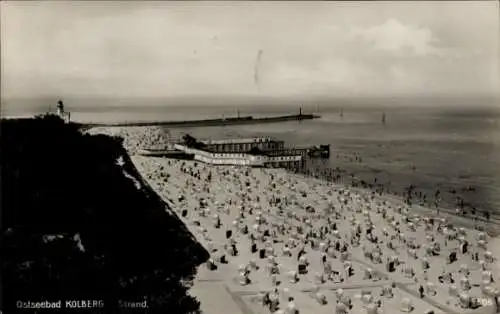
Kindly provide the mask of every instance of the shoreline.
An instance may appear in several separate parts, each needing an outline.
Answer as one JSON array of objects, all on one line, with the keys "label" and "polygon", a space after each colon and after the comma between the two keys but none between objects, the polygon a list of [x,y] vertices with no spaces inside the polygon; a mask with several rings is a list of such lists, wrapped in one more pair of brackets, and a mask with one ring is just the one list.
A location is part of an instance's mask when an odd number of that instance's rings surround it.
[{"label": "shoreline", "polygon": [[[416,204],[413,204],[410,209],[426,214],[425,216],[436,218],[446,218],[453,222],[453,223],[469,229],[474,229],[474,220],[471,218],[466,216],[456,215],[451,208],[439,207],[439,214],[437,214],[437,210],[432,208]],[[336,187],[347,188],[351,190],[358,191],[369,196],[373,191],[367,188],[353,187],[347,183],[342,183],[334,182],[300,173],[296,173],[292,171],[284,170],[291,174],[301,178],[316,180],[319,182],[323,182]],[[477,225],[483,225],[484,231],[493,238],[500,237],[500,220],[492,220],[488,223],[482,216],[478,221]],[[403,206],[407,206],[401,196],[385,192],[381,195],[375,192],[375,198],[379,198],[397,203]]]},{"label": "shoreline", "polygon": [[[477,208],[469,203],[462,208],[465,212],[465,214],[456,214],[456,209],[461,207],[459,205],[450,201],[441,201],[437,209],[434,202],[424,201],[424,204],[421,203],[422,199],[417,199],[413,202],[413,206],[425,208],[435,212],[439,210],[440,213],[446,213],[455,217],[459,217],[467,219],[471,221],[475,219],[479,222],[487,224],[493,233],[500,233],[500,212],[495,211],[496,207],[494,202],[488,202],[487,206],[478,206]],[[374,174],[363,179],[355,174],[352,179],[345,175],[340,178],[340,182],[335,180],[331,181],[326,177],[317,177],[312,174],[302,172],[303,175],[314,177],[323,180],[340,184],[345,184],[354,189],[358,188],[373,191],[378,195],[379,193],[375,187],[372,189],[368,187],[354,187],[350,180],[361,182],[367,179],[372,180],[378,177]],[[383,196],[390,197],[394,197],[398,199],[404,200],[403,191],[392,189],[385,189],[385,187],[382,183]],[[426,190],[430,191],[430,187],[419,186],[420,191]],[[487,211],[489,214],[489,220],[484,216]],[[412,185],[411,182],[406,181],[404,184],[408,185]],[[338,168],[334,169],[341,169],[341,171],[345,171],[347,169]],[[311,170],[319,170],[313,166]],[[332,169],[328,167],[322,170]],[[402,183],[398,186],[402,187]],[[475,215],[472,211],[476,211]],[[352,175],[355,173],[349,173]]]}]

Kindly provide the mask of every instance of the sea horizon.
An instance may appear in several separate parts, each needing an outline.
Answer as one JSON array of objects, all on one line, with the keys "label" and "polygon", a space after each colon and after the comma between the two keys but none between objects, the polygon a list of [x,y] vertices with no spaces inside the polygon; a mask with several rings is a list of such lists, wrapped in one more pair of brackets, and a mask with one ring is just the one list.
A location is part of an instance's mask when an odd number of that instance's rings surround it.
[{"label": "sea horizon", "polygon": [[[127,98],[111,97],[75,97],[61,98],[64,102],[66,111],[71,112],[72,121],[81,122],[110,123],[134,121],[167,121],[192,120],[210,118],[219,118],[223,116],[252,115],[256,116],[294,114],[299,112],[320,114],[342,109],[346,113],[350,111],[395,110],[430,110],[470,114],[474,112],[487,112],[494,116],[500,115],[500,97],[489,95],[461,97],[448,96],[387,96],[322,98],[318,97],[253,97],[134,97]],[[55,112],[58,98],[52,97],[27,97],[25,98],[2,98],[0,112],[1,118],[27,117],[48,112]]]}]

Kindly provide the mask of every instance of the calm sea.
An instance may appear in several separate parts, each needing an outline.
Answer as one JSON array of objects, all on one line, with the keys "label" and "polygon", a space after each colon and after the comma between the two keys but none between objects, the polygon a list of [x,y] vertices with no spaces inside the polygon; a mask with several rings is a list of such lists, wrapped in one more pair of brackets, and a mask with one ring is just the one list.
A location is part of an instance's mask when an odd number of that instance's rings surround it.
[{"label": "calm sea", "polygon": [[[379,183],[390,184],[390,190],[400,194],[406,186],[413,184],[416,190],[426,194],[429,199],[433,199],[435,190],[440,189],[443,203],[451,208],[455,208],[457,194],[480,211],[484,209],[500,214],[500,111],[494,107],[463,106],[458,109],[448,106],[422,107],[409,104],[403,106],[391,105],[353,106],[343,105],[343,118],[339,113],[342,105],[323,103],[319,106],[314,105],[304,106],[303,111],[319,113],[322,117],[316,120],[273,124],[180,129],[169,129],[170,134],[176,138],[187,132],[196,137],[206,139],[263,136],[272,136],[285,141],[291,146],[307,146],[315,144],[331,144],[331,158],[327,161],[316,161],[318,167],[339,167],[370,183],[376,177]],[[103,109],[83,106],[71,109],[73,120],[100,122],[198,119],[237,115],[234,107],[223,106],[141,107],[119,106]],[[298,106],[270,105],[264,106],[240,106],[240,115],[258,116],[288,114],[298,111]],[[386,116],[385,126],[381,121],[384,111]],[[10,115],[23,115],[19,111]]]}]

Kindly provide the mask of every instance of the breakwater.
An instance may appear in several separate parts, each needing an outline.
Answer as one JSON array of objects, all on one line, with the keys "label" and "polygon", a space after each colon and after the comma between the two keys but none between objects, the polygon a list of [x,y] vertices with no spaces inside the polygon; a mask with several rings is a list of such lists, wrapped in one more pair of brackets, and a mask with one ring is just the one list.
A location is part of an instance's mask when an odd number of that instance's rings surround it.
[{"label": "breakwater", "polygon": [[271,117],[264,117],[254,118],[253,116],[235,117],[212,119],[193,120],[169,121],[126,122],[112,123],[80,123],[81,126],[86,128],[97,127],[105,127],[148,126],[152,126],[183,127],[204,127],[215,126],[238,125],[252,124],[273,123],[292,121],[310,120],[320,118],[320,116],[311,114],[296,114],[292,115],[287,115]]}]

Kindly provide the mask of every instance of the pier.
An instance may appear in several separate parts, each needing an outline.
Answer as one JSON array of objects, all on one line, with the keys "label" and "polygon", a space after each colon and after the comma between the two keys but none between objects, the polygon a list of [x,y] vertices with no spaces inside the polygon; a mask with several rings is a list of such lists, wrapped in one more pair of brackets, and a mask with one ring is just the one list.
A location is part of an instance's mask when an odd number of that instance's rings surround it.
[{"label": "pier", "polygon": [[[210,140],[203,140],[199,141],[187,133],[182,140],[178,140],[174,145],[174,149],[194,157],[191,158],[210,164],[225,165],[238,165],[256,167],[285,168],[291,170],[304,168],[308,159],[329,156],[330,145],[318,145],[310,147],[286,147],[284,141],[271,137],[242,138]],[[157,156],[162,153],[154,152]],[[150,154],[141,154],[144,155],[152,155]]]},{"label": "pier", "polygon": [[191,127],[205,127],[216,126],[239,125],[270,123],[309,120],[321,118],[319,115],[307,114],[298,113],[300,114],[254,118],[253,116],[233,117],[218,119],[189,120],[175,121],[135,121],[112,123],[78,123],[82,128],[86,129],[96,127],[121,127],[144,126],[160,126],[180,128]]}]

